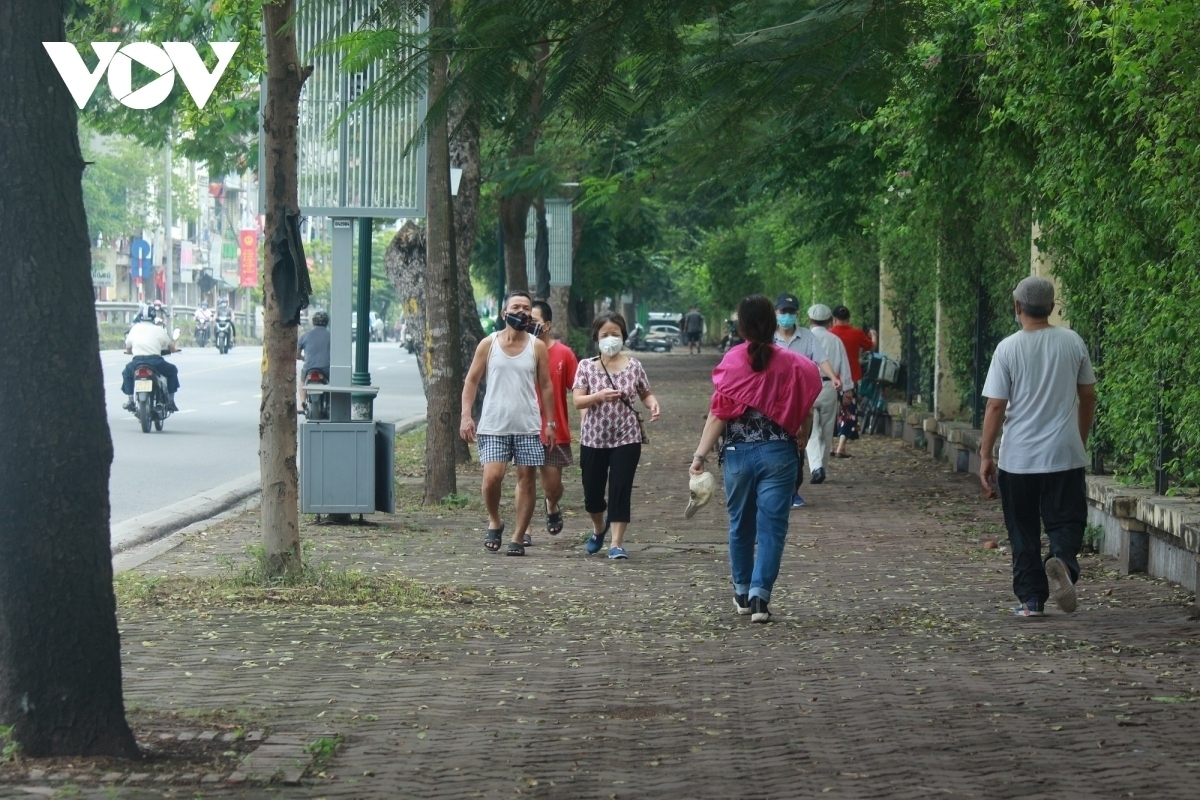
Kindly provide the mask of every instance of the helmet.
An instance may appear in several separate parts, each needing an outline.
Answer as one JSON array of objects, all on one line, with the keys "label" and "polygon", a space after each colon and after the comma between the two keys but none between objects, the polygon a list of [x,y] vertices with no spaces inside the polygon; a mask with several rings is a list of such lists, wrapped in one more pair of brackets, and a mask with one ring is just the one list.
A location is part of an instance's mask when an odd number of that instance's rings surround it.
[{"label": "helmet", "polygon": [[225,298],[221,298],[218,302],[219,307],[220,306],[227,306],[229,301]]},{"label": "helmet", "polygon": [[208,306],[207,301],[202,300],[200,303],[200,308],[203,309],[207,309]]},{"label": "helmet", "polygon": [[141,315],[143,321],[154,322],[156,317],[157,312],[155,306],[146,306]]},{"label": "helmet", "polygon": [[312,317],[312,324],[315,326],[327,326],[329,322],[329,317],[327,313],[323,311],[316,311]]}]

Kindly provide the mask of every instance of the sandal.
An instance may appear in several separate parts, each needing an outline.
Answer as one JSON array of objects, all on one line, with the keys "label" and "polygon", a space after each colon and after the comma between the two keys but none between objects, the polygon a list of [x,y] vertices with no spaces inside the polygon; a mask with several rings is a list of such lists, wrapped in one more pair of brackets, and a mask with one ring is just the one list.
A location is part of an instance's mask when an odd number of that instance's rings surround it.
[{"label": "sandal", "polygon": [[557,511],[552,513],[548,509],[548,501],[544,501],[546,512],[546,528],[548,533],[552,536],[558,535],[563,529],[564,525],[563,514],[561,508]]},{"label": "sandal", "polygon": [[499,529],[487,529],[484,543],[485,549],[491,552],[496,552],[500,549],[503,533],[505,527],[503,522]]},{"label": "sandal", "polygon": [[524,556],[525,552],[524,548],[521,544],[514,542],[510,542],[507,547],[505,555],[510,556]]},{"label": "sandal", "polygon": [[523,546],[528,547],[533,545],[531,534],[525,533],[523,536]]}]

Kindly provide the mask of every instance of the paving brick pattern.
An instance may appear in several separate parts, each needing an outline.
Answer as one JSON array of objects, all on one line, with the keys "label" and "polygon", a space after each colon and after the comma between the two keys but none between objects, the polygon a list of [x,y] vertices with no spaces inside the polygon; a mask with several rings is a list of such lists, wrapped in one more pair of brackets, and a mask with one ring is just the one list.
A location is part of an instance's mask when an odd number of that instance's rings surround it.
[{"label": "paving brick pattern", "polygon": [[[1001,531],[999,504],[979,498],[978,484],[896,441],[873,437],[851,445],[854,458],[833,461],[825,485],[804,488],[808,507],[794,512],[769,626],[733,614],[725,551],[725,510],[717,501],[686,522],[687,466],[703,420],[714,357],[674,355],[643,359],[665,411],[639,470],[627,563],[584,554],[579,474],[568,472],[567,530],[553,541],[542,531],[524,559],[487,554],[481,545],[485,520],[478,506],[439,513],[409,509],[373,529],[305,528],[318,558],[480,591],[474,603],[450,603],[416,612],[274,608],[257,611],[122,612],[127,700],[149,709],[239,709],[267,725],[280,742],[303,742],[325,730],[347,737],[338,754],[295,786],[217,785],[196,787],[204,797],[389,798],[648,798],[939,797],[1030,798],[1195,797],[1200,780],[1200,628],[1179,588],[1143,577],[1121,578],[1110,560],[1085,557],[1079,613],[1029,621],[1012,618],[1008,554],[979,547]],[[224,524],[144,566],[146,573],[212,572],[219,554],[238,556],[254,535],[252,516]],[[158,797],[171,790],[115,785],[104,790],[122,797]],[[474,474],[459,492],[478,493]]]}]

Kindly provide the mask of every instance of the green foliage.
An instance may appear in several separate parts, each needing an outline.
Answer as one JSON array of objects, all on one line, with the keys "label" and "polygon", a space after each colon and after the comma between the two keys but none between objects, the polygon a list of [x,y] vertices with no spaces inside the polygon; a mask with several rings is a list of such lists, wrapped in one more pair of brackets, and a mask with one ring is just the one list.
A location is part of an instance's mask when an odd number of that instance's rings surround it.
[{"label": "green foliage", "polygon": [[320,737],[305,745],[305,751],[313,756],[313,767],[318,769],[322,767],[332,758],[343,741],[343,737],[339,735],[330,737]]},{"label": "green foliage", "polygon": [[14,762],[18,759],[20,751],[20,745],[13,737],[14,727],[0,725],[0,763]]}]

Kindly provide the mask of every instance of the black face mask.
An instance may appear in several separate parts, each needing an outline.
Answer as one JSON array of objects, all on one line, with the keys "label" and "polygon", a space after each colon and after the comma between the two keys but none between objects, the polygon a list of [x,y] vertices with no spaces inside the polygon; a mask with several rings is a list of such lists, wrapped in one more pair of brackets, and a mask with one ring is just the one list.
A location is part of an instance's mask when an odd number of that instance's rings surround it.
[{"label": "black face mask", "polygon": [[527,325],[526,331],[532,336],[536,338],[541,336],[545,328],[544,324],[539,322],[534,321],[531,319]]},{"label": "black face mask", "polygon": [[517,331],[526,331],[530,321],[529,315],[522,313],[506,313],[505,318],[505,322],[507,326],[512,328]]}]

